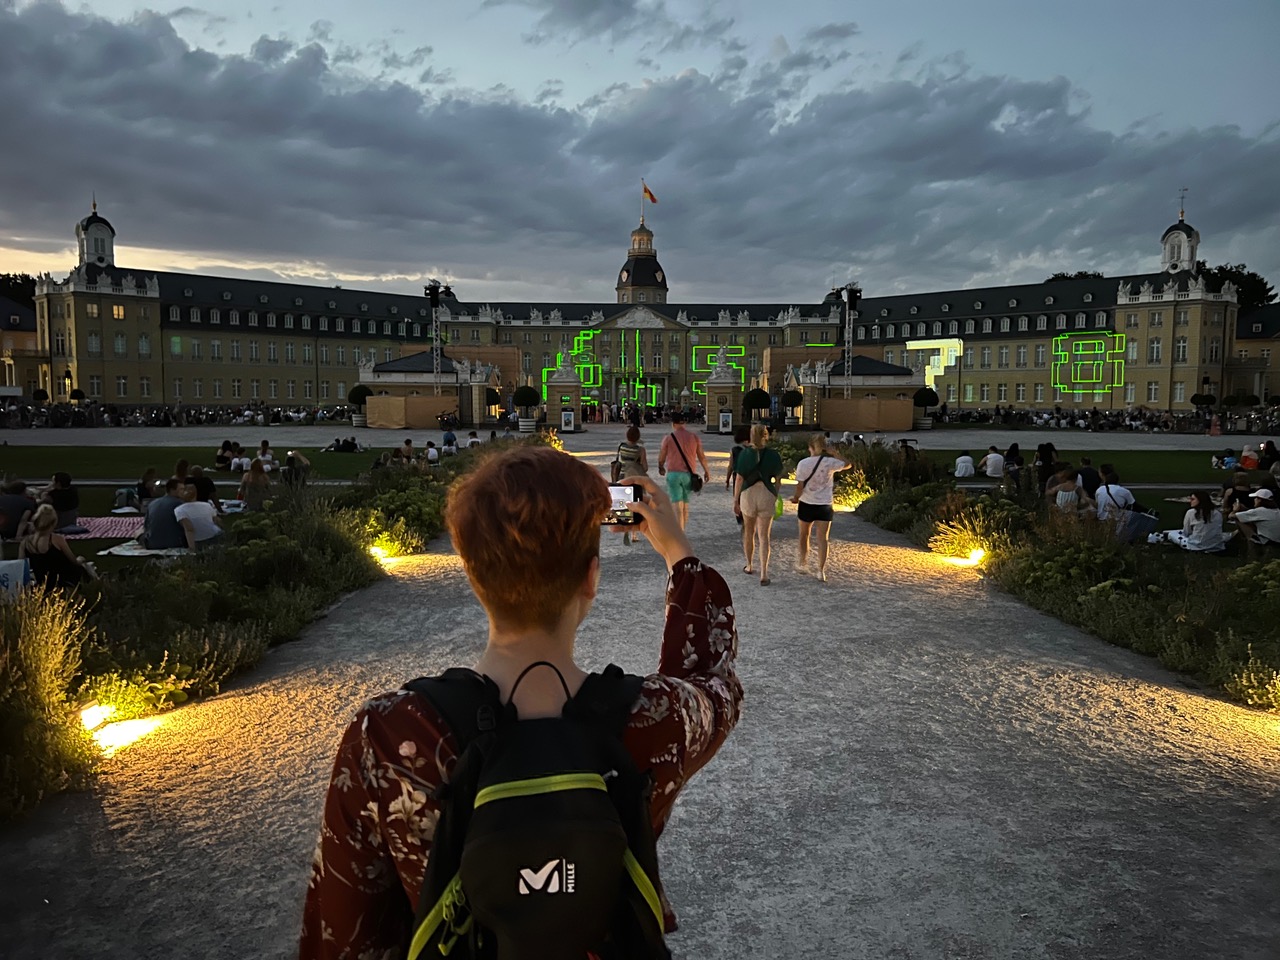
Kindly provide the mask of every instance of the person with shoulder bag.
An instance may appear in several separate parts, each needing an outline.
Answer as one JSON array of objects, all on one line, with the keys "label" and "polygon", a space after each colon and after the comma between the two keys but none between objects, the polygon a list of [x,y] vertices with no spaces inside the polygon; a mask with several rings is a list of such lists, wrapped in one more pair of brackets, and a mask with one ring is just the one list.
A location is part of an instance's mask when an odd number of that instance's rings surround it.
[{"label": "person with shoulder bag", "polygon": [[771,583],[768,573],[771,550],[771,526],[777,514],[782,466],[781,458],[777,452],[767,446],[768,432],[765,426],[758,424],[751,427],[750,444],[739,453],[735,466],[734,513],[743,517],[743,530],[742,537],[745,560],[744,573],[753,574],[753,556],[758,541],[760,584],[765,587]]},{"label": "person with shoulder bag", "polygon": [[801,460],[796,468],[797,488],[791,499],[797,504],[798,538],[797,572],[808,573],[809,549],[812,535],[817,557],[817,569],[814,574],[818,580],[825,582],[830,529],[834,516],[834,474],[851,468],[851,464],[830,451],[824,434],[815,434],[808,443],[811,456]]},{"label": "person with shoulder bag", "polygon": [[[659,475],[666,477],[668,495],[674,505],[682,527],[687,526],[689,494],[700,492],[704,482],[710,482],[709,470],[700,437],[686,429],[684,414],[675,410],[671,415],[672,431],[662,441],[659,453]],[[702,476],[697,475],[692,462],[696,458],[702,467]]]}]

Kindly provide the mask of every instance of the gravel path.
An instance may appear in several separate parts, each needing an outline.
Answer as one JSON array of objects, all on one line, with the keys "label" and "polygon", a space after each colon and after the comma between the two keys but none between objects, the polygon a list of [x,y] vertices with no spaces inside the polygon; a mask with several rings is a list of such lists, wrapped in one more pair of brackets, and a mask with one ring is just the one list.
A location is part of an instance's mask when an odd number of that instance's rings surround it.
[{"label": "gravel path", "polygon": [[[777,563],[768,589],[744,575],[726,491],[712,483],[694,505],[691,532],[702,556],[722,569],[735,591],[748,707],[723,753],[687,788],[661,848],[667,886],[683,922],[672,943],[678,958],[1127,958],[1274,958],[1280,953],[1280,719],[1224,704],[1139,656],[1102,644],[993,590],[979,578],[849,516],[838,519],[832,581],[824,586]],[[277,958],[290,957],[332,751],[351,712],[365,697],[478,655],[484,623],[455,556],[439,543],[432,554],[393,563],[390,578],[352,597],[221,696],[174,712],[156,731],[109,760],[95,792],[58,798],[0,837],[0,955],[10,958]],[[601,597],[580,635],[583,661],[645,671],[655,660],[665,571],[652,553],[607,537]],[[794,549],[794,518],[778,523],[780,550]]]}]

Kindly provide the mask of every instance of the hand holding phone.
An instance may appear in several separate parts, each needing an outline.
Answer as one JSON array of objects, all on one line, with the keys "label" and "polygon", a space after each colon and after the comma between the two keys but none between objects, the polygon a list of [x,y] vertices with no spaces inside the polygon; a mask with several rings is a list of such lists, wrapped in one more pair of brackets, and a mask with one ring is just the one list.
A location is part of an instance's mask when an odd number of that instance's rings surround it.
[{"label": "hand holding phone", "polygon": [[606,525],[628,526],[639,525],[641,521],[641,517],[630,509],[635,502],[642,500],[644,492],[641,486],[633,484],[611,484],[608,488],[611,500],[611,506],[602,523]]},{"label": "hand holding phone", "polygon": [[643,491],[640,499],[630,505],[631,512],[640,516],[642,521],[639,527],[649,542],[664,560],[669,568],[684,558],[694,556],[694,552],[681,525],[666,491],[649,476],[623,478],[624,483],[628,482]]}]

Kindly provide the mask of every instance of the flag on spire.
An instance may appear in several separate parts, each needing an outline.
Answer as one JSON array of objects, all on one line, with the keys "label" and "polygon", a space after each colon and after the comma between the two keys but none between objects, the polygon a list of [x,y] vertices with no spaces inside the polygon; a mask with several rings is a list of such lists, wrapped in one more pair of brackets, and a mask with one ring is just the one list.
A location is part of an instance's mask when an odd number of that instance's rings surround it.
[{"label": "flag on spire", "polygon": [[656,197],[644,181],[642,179],[643,197],[651,202],[656,204],[658,201]]}]

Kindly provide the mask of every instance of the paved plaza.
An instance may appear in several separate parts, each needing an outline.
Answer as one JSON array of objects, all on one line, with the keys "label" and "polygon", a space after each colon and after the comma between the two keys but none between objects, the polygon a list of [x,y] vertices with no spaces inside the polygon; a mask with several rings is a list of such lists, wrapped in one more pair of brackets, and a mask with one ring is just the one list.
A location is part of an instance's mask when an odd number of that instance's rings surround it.
[{"label": "paved plaza", "polygon": [[[734,591],[746,701],[742,722],[718,757],[688,785],[660,847],[665,883],[682,925],[670,942],[680,960],[897,958],[1273,960],[1280,937],[1280,718],[1226,704],[1145,658],[1105,644],[997,592],[978,576],[846,514],[836,520],[830,584],[791,572],[795,514],[778,521],[771,587],[745,575],[728,493],[715,481],[693,503],[690,533],[700,556],[720,569]],[[52,799],[25,822],[0,830],[0,953],[9,958],[285,958],[292,954],[329,766],[340,732],[361,700],[411,678],[475,660],[485,635],[482,613],[447,542],[437,540],[429,554],[392,562],[387,579],[350,597],[219,696],[169,714],[153,733],[109,759],[95,791]],[[666,571],[649,549],[606,536],[600,596],[580,635],[580,659],[645,672],[656,664]],[[225,430],[87,431],[79,441],[202,443]],[[1052,438],[1065,448],[1094,441],[1188,445],[1197,438],[1057,432]],[[573,437],[569,444],[604,469],[619,433],[616,426]],[[265,431],[275,444],[320,444],[334,429],[283,427]],[[984,442],[974,432],[919,435],[941,447]],[[47,444],[74,431],[30,431],[20,439]],[[714,467],[722,480],[727,443],[716,439]],[[998,434],[1034,445],[1036,433]]]}]

